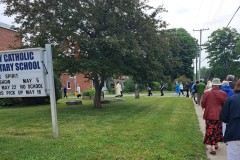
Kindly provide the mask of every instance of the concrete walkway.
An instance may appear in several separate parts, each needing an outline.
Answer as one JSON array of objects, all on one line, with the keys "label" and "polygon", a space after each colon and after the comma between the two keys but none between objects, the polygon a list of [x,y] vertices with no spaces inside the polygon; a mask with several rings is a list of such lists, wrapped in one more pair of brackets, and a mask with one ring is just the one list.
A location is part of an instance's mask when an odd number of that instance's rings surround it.
[{"label": "concrete walkway", "polygon": [[[216,155],[211,155],[210,153],[210,149],[211,151],[210,145],[206,145],[206,149],[207,155],[210,160],[227,160],[226,146],[225,143],[220,143],[222,142],[218,143],[218,147],[219,146],[217,150],[215,151],[217,152]],[[201,106],[198,105],[193,102],[194,104],[195,110],[198,117],[200,128],[200,129],[204,135],[205,132],[205,121],[203,119],[203,111],[201,107]]]}]

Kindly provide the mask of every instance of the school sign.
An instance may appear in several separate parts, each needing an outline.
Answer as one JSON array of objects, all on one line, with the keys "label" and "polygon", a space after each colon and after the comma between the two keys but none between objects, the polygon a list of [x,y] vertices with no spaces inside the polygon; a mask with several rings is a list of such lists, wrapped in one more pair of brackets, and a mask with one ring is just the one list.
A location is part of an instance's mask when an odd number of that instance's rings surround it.
[{"label": "school sign", "polygon": [[52,52],[50,44],[46,44],[44,48],[34,48],[15,50],[4,51],[0,51],[0,98],[23,97],[38,97],[50,95],[51,108],[53,135],[54,138],[58,138],[57,114],[56,109],[55,92],[53,71],[52,60]]},{"label": "school sign", "polygon": [[47,69],[46,71],[46,66],[44,58],[44,53],[45,53],[43,48],[34,48],[30,49],[17,50],[3,51],[0,52],[0,98],[17,97],[27,97],[46,96],[47,94],[46,78]]}]

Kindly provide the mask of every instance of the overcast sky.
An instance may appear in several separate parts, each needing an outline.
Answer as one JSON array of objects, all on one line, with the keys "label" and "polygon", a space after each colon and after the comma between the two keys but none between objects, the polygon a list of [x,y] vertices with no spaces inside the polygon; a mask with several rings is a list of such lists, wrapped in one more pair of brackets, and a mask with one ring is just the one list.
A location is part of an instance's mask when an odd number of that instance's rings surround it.
[{"label": "overcast sky", "polygon": [[[240,0],[149,0],[149,4],[153,6],[163,5],[169,11],[160,15],[168,24],[168,28],[185,28],[191,35],[199,40],[200,35],[200,31],[194,31],[192,30],[206,29],[210,29],[202,32],[202,44],[207,41],[207,37],[214,31],[219,28],[226,27],[230,21],[236,11],[240,5]],[[240,32],[240,9],[234,17],[229,25],[230,27],[235,28]],[[3,16],[4,6],[0,4],[0,22],[2,22],[11,25],[13,24],[13,17],[7,17]],[[207,66],[206,53],[202,52],[202,66]]]}]

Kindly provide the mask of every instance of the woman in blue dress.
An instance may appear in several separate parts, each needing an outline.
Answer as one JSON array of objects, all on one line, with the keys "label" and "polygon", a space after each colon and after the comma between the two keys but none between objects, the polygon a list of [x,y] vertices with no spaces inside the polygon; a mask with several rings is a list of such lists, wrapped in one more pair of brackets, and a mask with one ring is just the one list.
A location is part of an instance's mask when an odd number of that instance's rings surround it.
[{"label": "woman in blue dress", "polygon": [[176,81],[175,90],[178,96],[180,96],[180,83],[179,85],[178,81]]}]

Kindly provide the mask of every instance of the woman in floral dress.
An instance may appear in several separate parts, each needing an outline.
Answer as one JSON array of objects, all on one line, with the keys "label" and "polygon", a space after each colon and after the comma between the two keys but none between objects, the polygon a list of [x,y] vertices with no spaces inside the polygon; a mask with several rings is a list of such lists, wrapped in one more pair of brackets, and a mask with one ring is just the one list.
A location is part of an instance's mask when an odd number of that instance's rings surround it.
[{"label": "woman in floral dress", "polygon": [[218,147],[218,142],[222,142],[223,140],[222,127],[222,123],[219,118],[220,113],[222,109],[222,107],[227,98],[227,94],[223,91],[219,90],[219,86],[221,85],[220,79],[216,78],[215,77],[212,81],[212,89],[208,91],[204,92],[203,97],[201,103],[202,108],[204,109],[204,113],[203,117],[205,121],[206,125],[206,129],[204,137],[204,144],[209,145],[211,145],[211,149],[210,154],[216,154],[216,150]]}]

